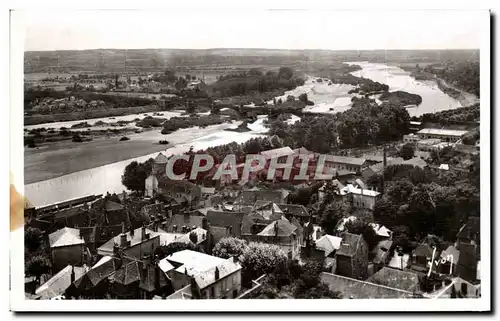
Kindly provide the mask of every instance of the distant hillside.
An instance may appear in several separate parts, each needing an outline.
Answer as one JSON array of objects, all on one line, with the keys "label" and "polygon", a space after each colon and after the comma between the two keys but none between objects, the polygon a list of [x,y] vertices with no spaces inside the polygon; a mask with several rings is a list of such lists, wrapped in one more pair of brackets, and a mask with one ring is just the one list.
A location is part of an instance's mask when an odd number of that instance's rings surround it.
[{"label": "distant hillside", "polygon": [[366,51],[293,50],[216,48],[203,50],[185,49],[109,49],[54,51],[31,51],[25,52],[24,65],[26,73],[56,71],[62,72],[81,71],[118,72],[133,71],[159,71],[168,68],[208,68],[212,69],[230,67],[277,66],[292,65],[300,66],[310,63],[327,63],[359,60],[357,61],[367,60],[377,62],[412,62],[435,61],[461,61],[479,59],[479,50],[386,50]]}]

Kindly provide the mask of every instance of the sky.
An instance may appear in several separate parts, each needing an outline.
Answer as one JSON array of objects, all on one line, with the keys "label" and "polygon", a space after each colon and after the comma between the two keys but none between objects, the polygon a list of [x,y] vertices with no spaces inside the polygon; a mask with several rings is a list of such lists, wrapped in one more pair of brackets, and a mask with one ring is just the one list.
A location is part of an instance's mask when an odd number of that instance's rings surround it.
[{"label": "sky", "polygon": [[112,49],[177,48],[188,49],[228,48],[318,49],[339,50],[406,49],[480,49],[481,20],[486,18],[485,12],[477,11],[446,11],[442,10],[422,11],[388,11],[266,10],[230,11],[212,10],[189,11],[175,10],[165,11],[115,10],[71,11],[24,11],[13,14],[12,19],[19,19],[25,28],[25,51],[74,50],[107,48]]}]

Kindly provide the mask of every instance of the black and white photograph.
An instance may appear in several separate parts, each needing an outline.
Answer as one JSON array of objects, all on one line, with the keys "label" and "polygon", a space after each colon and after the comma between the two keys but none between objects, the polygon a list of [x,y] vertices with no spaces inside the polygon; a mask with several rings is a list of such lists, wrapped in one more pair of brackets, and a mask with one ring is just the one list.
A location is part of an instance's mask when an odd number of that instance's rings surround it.
[{"label": "black and white photograph", "polygon": [[10,249],[11,309],[15,311],[130,311],[295,311],[486,311],[491,308],[490,123],[490,12],[486,10],[256,10],[183,9],[161,10],[11,10],[11,22],[11,196]]}]

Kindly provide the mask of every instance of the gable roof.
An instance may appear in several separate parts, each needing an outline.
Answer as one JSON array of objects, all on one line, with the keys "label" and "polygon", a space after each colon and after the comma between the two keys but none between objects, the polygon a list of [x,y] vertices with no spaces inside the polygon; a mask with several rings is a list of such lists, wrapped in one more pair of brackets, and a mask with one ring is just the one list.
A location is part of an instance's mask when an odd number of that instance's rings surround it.
[{"label": "gable roof", "polygon": [[220,264],[224,263],[225,259],[194,251],[190,250],[185,250],[176,252],[165,258],[168,262],[174,266],[177,265],[176,271],[180,273],[185,273],[185,271],[192,276],[197,274],[208,270]]},{"label": "gable roof", "polygon": [[373,250],[372,252],[374,252],[375,256],[372,261],[376,264],[381,264],[386,263],[386,260],[390,254],[390,250],[392,246],[393,242],[394,241],[388,240],[384,240],[379,242]]},{"label": "gable roof", "polygon": [[121,239],[121,235],[126,235],[126,240],[131,244],[127,247],[131,247],[141,243],[144,241],[155,238],[155,237],[159,237],[159,233],[150,230],[146,228],[145,231],[149,235],[149,239],[143,240],[142,237],[142,230],[141,232],[142,227],[135,229],[133,235],[130,231],[124,234],[123,233],[114,237],[100,247],[99,246],[98,251],[102,253],[106,253],[109,255],[113,255],[114,251],[114,245],[120,245]]},{"label": "gable roof", "polygon": [[326,234],[328,235],[323,235],[321,238],[316,241],[316,248],[324,251],[326,256],[339,249],[341,244],[342,238],[330,235]]},{"label": "gable roof", "polygon": [[75,245],[84,244],[84,240],[80,236],[80,230],[66,227],[59,230],[49,234],[49,243],[51,248]]},{"label": "gable roof", "polygon": [[208,211],[206,217],[210,226],[225,227],[231,227],[233,232],[235,236],[241,236],[241,226],[245,213],[241,212],[221,211]]},{"label": "gable roof", "polygon": [[109,278],[114,282],[119,283],[123,285],[128,285],[141,280],[140,273],[140,269],[139,262],[133,261],[124,265],[113,274]]},{"label": "gable roof", "polygon": [[297,204],[277,204],[277,205],[285,215],[290,214],[294,216],[298,216],[305,217],[309,216],[309,213],[305,207],[305,206]]},{"label": "gable roof", "polygon": [[289,222],[287,219],[283,218],[280,219],[275,221],[271,223],[262,230],[258,235],[261,236],[280,236],[284,237],[289,236],[294,233],[297,229],[297,227]]},{"label": "gable roof", "polygon": [[420,256],[424,256],[430,258],[432,257],[433,251],[433,250],[430,245],[423,243],[424,244],[420,244],[412,253],[412,255]]},{"label": "gable roof", "polygon": [[429,164],[419,157],[415,157],[413,158],[405,161],[400,164],[405,165],[414,165],[412,166],[423,168],[427,166]]},{"label": "gable roof", "polygon": [[286,147],[279,148],[265,151],[261,151],[263,152],[259,153],[267,159],[271,159],[286,156],[293,155],[294,153],[292,149],[290,147],[286,146]]},{"label": "gable roof", "polygon": [[168,159],[165,155],[160,152],[155,158],[154,160],[155,164],[167,164],[168,160]]},{"label": "gable roof", "polygon": [[215,273],[217,268],[219,275],[219,279],[223,278],[241,269],[241,265],[233,258],[228,258],[228,259],[214,267],[207,270],[198,274],[194,276],[195,281],[200,289],[203,289],[212,284],[216,282]]},{"label": "gable roof", "polygon": [[85,274],[88,268],[84,267],[77,267],[69,265],[63,269],[38,288],[35,292],[42,299],[50,299],[57,296],[62,295],[71,285],[71,276],[73,270],[75,274],[75,280],[79,278]]},{"label": "gable roof", "polygon": [[349,257],[353,256],[356,252],[360,244],[363,240],[363,236],[345,232],[347,233],[343,233],[342,237],[342,241],[339,250],[335,253],[338,255],[349,256]]},{"label": "gable roof", "polygon": [[106,200],[105,203],[105,210],[108,211],[117,211],[122,210],[125,208],[120,204],[111,200]]},{"label": "gable roof", "polygon": [[89,271],[80,278],[75,281],[76,288],[89,289],[99,284],[103,280],[108,277],[116,271],[116,266],[115,259],[110,256],[104,256],[93,266],[92,266]]},{"label": "gable roof", "polygon": [[260,200],[264,201],[268,201],[276,203],[281,203],[284,199],[284,193],[279,190],[245,190],[240,193],[240,195],[235,203],[238,204],[251,205],[255,204],[255,202]]},{"label": "gable roof", "polygon": [[167,225],[167,229],[166,231],[170,233],[175,231],[173,229],[174,225],[176,226],[177,230],[176,232],[182,232],[180,227],[185,226],[191,228],[194,226],[198,227],[202,227],[203,223],[203,220],[204,216],[193,215],[184,213],[186,214],[176,214],[171,217],[168,221]]},{"label": "gable roof", "polygon": [[[142,273],[139,285],[140,288],[148,292],[152,292],[161,288],[168,284],[168,280],[164,273],[160,271],[157,271],[158,266],[152,265],[147,265],[145,272]],[[144,264],[139,264],[142,265]]]},{"label": "gable roof", "polygon": [[414,294],[411,292],[372,283],[349,278],[334,274],[323,272],[320,275],[321,281],[329,286],[332,291],[340,291],[343,297],[343,298],[362,299],[369,299],[414,298]]},{"label": "gable roof", "polygon": [[388,267],[384,267],[369,278],[368,277],[367,282],[371,282],[377,284],[384,285],[393,288],[399,289],[404,291],[413,292],[417,292],[419,287],[418,274],[408,271],[403,271],[395,269]]}]

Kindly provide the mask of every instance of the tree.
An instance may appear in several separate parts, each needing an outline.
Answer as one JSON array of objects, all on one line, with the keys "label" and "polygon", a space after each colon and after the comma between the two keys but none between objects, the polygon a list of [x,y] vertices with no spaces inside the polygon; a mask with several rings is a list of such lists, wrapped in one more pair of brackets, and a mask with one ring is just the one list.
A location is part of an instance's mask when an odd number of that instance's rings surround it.
[{"label": "tree", "polygon": [[136,161],[131,162],[130,164],[126,166],[124,173],[122,176],[122,184],[128,189],[132,191],[144,192],[145,188],[145,180],[151,173],[154,160],[150,159],[144,163],[139,163]]},{"label": "tree", "polygon": [[295,101],[295,97],[292,95],[288,95],[287,98],[287,102],[291,102]]},{"label": "tree", "polygon": [[278,76],[280,78],[288,79],[292,78],[292,77],[294,73],[292,69],[288,67],[282,67],[279,69]]},{"label": "tree", "polygon": [[308,100],[308,95],[306,93],[302,93],[304,94],[299,95],[298,99],[300,99],[298,100],[304,103],[307,104]]},{"label": "tree", "polygon": [[272,273],[276,266],[287,260],[287,254],[279,247],[280,246],[262,243],[251,243],[243,250],[241,262],[244,268],[243,272],[245,280],[247,283],[263,274]]},{"label": "tree", "polygon": [[230,237],[222,238],[215,246],[212,251],[212,255],[226,259],[232,257],[237,257],[241,256],[247,247],[248,246],[246,241],[236,238]]},{"label": "tree", "polygon": [[376,234],[371,225],[367,222],[361,219],[355,219],[357,220],[352,220],[345,223],[344,227],[348,232],[353,234],[362,235],[364,239],[368,245],[370,250],[376,246],[378,242],[378,238]]},{"label": "tree", "polygon": [[350,213],[350,206],[346,202],[340,201],[334,201],[328,204],[322,212],[320,220],[320,224],[323,230],[328,234],[334,234],[336,226],[341,219],[346,216]]},{"label": "tree", "polygon": [[408,143],[403,145],[400,152],[400,156],[405,160],[408,160],[414,157],[415,149],[414,145],[410,143]]},{"label": "tree", "polygon": [[35,251],[39,249],[42,241],[42,232],[41,230],[37,228],[27,227],[25,230],[25,245],[27,249],[31,252]]},{"label": "tree", "polygon": [[37,281],[38,282],[39,282],[41,275],[46,274],[50,272],[51,265],[49,259],[41,255],[37,255],[30,258],[29,259],[25,265],[25,271],[27,275],[31,275],[36,277]]},{"label": "tree", "polygon": [[197,244],[198,242],[198,237],[196,233],[195,232],[191,232],[189,235],[189,237],[190,241],[194,244]]}]

